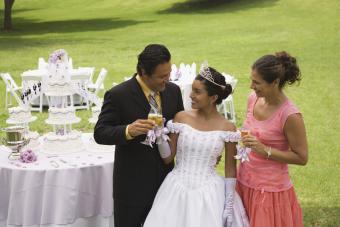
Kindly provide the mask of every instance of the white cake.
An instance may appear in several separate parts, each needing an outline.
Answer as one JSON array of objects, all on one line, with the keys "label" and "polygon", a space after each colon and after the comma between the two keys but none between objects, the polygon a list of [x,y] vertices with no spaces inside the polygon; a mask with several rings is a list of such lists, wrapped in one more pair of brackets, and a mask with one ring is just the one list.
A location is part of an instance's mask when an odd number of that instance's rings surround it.
[{"label": "white cake", "polygon": [[47,84],[45,95],[50,96],[69,96],[74,94],[75,92],[74,88],[72,86],[69,82],[63,81],[49,81]]},{"label": "white cake", "polygon": [[96,107],[92,107],[92,115],[90,119],[89,117],[89,122],[92,123],[96,123],[98,119],[99,115],[101,111],[101,106],[94,106]]},{"label": "white cake", "polygon": [[71,130],[71,125],[80,122],[81,119],[76,116],[74,107],[65,106],[68,97],[76,92],[73,91],[75,90],[70,77],[70,72],[68,60],[68,55],[66,51],[62,49],[53,52],[49,58],[48,75],[43,78],[46,85],[45,92],[45,96],[52,96],[50,104],[48,119],[44,120],[48,124],[53,125],[53,131],[44,135],[41,152],[45,152],[51,154],[59,154],[79,151],[83,149],[81,136],[81,132],[75,130]]},{"label": "white cake", "polygon": [[76,116],[74,107],[56,108],[58,107],[50,107],[49,110],[49,117],[44,121],[48,124],[57,125],[61,125],[77,123],[81,121],[81,119],[77,117]]},{"label": "white cake", "polygon": [[29,108],[19,107],[19,106],[17,107],[13,107],[8,109],[9,114],[9,118],[6,121],[7,124],[21,124],[30,122],[36,120],[36,117],[31,115],[31,112]]},{"label": "white cake", "polygon": [[[68,56],[66,51],[64,50],[56,50],[52,55],[56,56],[54,57],[50,57],[48,68],[48,73],[47,77],[44,78],[44,82],[47,86],[46,87],[45,95],[52,96],[64,96],[71,95],[75,93],[70,82],[71,82],[71,78],[70,75],[69,70]],[[57,56],[62,56],[60,57],[55,57]]]},{"label": "white cake", "polygon": [[57,135],[53,132],[47,133],[44,137],[42,145],[42,150],[40,150],[44,153],[55,154],[62,154],[76,152],[80,151],[83,149],[83,145],[81,137],[81,132],[74,130],[73,130],[67,134],[63,135]]}]

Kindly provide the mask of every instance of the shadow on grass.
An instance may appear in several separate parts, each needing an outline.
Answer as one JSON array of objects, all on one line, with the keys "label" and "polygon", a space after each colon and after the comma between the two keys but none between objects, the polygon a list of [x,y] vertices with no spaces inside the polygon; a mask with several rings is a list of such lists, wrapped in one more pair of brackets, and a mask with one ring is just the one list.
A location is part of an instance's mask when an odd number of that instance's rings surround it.
[{"label": "shadow on grass", "polygon": [[18,35],[37,35],[51,33],[73,33],[78,32],[97,31],[101,31],[113,29],[117,29],[135,25],[142,23],[152,23],[153,21],[124,20],[117,18],[107,18],[85,19],[83,20],[79,19],[56,21],[45,21],[41,22],[33,20],[28,20],[23,18],[19,18],[15,17],[17,18],[13,18],[13,22],[14,30],[10,32],[4,33],[0,33],[2,36],[11,35],[9,36]]},{"label": "shadow on grass", "polygon": [[[19,8],[21,9],[14,8],[12,11],[12,15],[14,12],[17,13],[25,12],[30,11],[39,10],[42,8]],[[4,11],[2,7],[0,10],[0,15],[1,21],[0,21],[2,24],[3,20],[2,22],[4,15]]]},{"label": "shadow on grass", "polygon": [[[80,38],[71,38],[58,36],[54,38],[50,38],[50,37],[47,38],[31,37],[30,38],[17,36],[10,37],[9,35],[6,37],[1,37],[0,35],[0,50],[7,51],[13,51],[26,49],[37,48],[43,48],[47,46],[52,46],[56,45],[58,49],[64,46],[76,45],[80,42],[89,42],[89,38],[84,37]],[[6,66],[2,65],[0,60],[0,69],[5,70],[6,68],[8,71],[10,66],[6,65]],[[96,39],[97,42],[100,42],[100,39]]]},{"label": "shadow on grass", "polygon": [[274,5],[279,0],[190,0],[183,2],[173,4],[170,8],[157,12],[160,14],[200,14],[221,13],[230,12],[244,10],[251,8],[261,8],[270,7]]},{"label": "shadow on grass", "polygon": [[316,227],[331,227],[340,226],[340,208],[339,206],[335,207],[322,207],[310,206],[306,205],[308,206],[303,206],[303,208],[304,222],[305,226]]}]

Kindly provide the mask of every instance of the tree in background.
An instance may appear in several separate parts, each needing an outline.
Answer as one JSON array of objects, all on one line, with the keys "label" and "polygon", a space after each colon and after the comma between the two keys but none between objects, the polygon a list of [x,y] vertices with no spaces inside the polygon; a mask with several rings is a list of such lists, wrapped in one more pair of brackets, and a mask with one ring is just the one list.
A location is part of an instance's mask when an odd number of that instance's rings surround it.
[{"label": "tree in background", "polygon": [[6,31],[8,31],[12,29],[12,7],[14,3],[15,0],[4,0],[4,20],[3,29]]}]

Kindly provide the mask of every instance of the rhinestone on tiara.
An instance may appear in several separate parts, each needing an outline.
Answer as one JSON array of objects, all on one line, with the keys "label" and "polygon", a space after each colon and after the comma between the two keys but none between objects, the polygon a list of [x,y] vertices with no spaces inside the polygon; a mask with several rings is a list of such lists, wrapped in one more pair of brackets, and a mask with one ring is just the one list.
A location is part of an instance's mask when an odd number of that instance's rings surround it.
[{"label": "rhinestone on tiara", "polygon": [[215,82],[211,73],[208,66],[208,62],[206,61],[204,61],[201,66],[199,73],[201,76],[210,82],[222,88],[223,89],[225,89],[225,86],[219,84]]}]

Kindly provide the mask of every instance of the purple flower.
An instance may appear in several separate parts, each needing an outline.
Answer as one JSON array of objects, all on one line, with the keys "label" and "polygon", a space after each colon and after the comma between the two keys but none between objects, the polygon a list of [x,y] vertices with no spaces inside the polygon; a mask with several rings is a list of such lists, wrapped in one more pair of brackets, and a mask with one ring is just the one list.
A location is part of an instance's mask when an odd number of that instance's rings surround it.
[{"label": "purple flower", "polygon": [[50,64],[53,63],[51,64],[56,64],[58,60],[63,60],[63,57],[68,53],[63,49],[58,49],[60,50],[55,50],[51,55],[50,53],[49,59],[50,60],[48,60]]},{"label": "purple flower", "polygon": [[19,160],[24,163],[31,163],[36,161],[37,160],[37,156],[36,155],[32,150],[28,149],[29,150],[26,150],[22,152],[21,152]]}]

